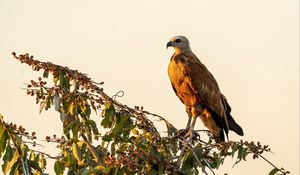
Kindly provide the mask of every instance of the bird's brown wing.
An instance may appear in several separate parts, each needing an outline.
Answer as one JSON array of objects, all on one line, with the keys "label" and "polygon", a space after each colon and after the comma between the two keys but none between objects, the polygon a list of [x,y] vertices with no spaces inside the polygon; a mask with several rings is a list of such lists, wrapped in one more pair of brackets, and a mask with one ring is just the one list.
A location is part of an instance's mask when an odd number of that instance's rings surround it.
[{"label": "bird's brown wing", "polygon": [[184,100],[182,99],[180,95],[178,95],[178,93],[176,89],[174,84],[173,83],[172,81],[171,83],[172,87],[175,93],[183,104],[184,104]]},{"label": "bird's brown wing", "polygon": [[215,79],[211,73],[208,70],[205,65],[202,64],[196,56],[192,55],[193,56],[189,56],[189,59],[186,59],[187,72],[188,74],[190,87],[193,89],[194,93],[198,94],[199,101],[202,106],[205,106],[217,114],[218,116],[223,118],[228,129],[228,125],[225,111],[224,106],[222,100],[222,95],[220,91],[217,83]]}]

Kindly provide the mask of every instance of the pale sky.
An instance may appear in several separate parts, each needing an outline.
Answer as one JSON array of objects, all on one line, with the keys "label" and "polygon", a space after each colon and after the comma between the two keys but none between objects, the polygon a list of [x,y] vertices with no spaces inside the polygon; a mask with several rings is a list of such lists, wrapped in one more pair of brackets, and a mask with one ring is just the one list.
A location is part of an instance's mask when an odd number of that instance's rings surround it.
[{"label": "pale sky", "polygon": [[[257,141],[269,145],[275,154],[266,154],[267,158],[280,167],[284,167],[295,175],[299,173],[299,0],[236,0],[218,1],[204,0],[184,1],[180,0],[148,1],[140,0],[112,1],[91,0],[87,1],[61,0],[44,1],[38,0],[0,0],[0,74],[1,88],[0,113],[4,115],[5,120],[21,124],[30,131],[37,131],[40,139],[48,135],[61,133],[61,125],[58,113],[50,112],[39,114],[35,99],[29,96],[20,88],[31,79],[36,78],[42,74],[32,72],[28,66],[22,65],[11,57],[11,52],[15,51],[17,54],[30,53],[38,59],[70,67],[86,73],[96,81],[105,81],[104,90],[111,95],[122,89],[126,95],[118,100],[130,106],[139,105],[152,112],[164,116],[179,128],[185,127],[187,120],[186,110],[172,90],[167,73],[167,65],[174,50],[165,48],[168,39],[175,35],[184,35],[189,38],[192,50],[209,69],[217,80],[222,92],[227,98],[233,110],[232,114],[238,123],[244,128],[245,137],[240,137],[231,131],[229,139],[236,140],[242,139]],[[248,161],[239,164],[232,168],[233,162],[228,157],[224,166],[217,173],[222,174],[226,173],[238,175],[266,174],[273,168],[262,160],[253,160],[250,156]],[[196,127],[204,128],[199,119]],[[48,167],[50,173],[54,167]]]}]

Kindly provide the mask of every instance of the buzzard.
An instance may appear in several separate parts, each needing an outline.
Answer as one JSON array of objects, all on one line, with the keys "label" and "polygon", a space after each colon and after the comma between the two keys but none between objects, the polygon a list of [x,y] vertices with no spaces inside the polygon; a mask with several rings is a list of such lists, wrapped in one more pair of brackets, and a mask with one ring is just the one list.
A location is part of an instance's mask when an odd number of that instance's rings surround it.
[{"label": "buzzard", "polygon": [[172,46],[175,50],[175,52],[171,58],[168,68],[168,73],[173,89],[178,97],[185,106],[189,118],[186,129],[188,135],[193,136],[194,127],[197,117],[200,117],[205,127],[214,135],[216,142],[225,142],[224,131],[228,140],[228,131],[231,130],[235,132],[239,135],[243,136],[243,130],[235,121],[231,115],[231,108],[225,97],[220,91],[218,84],[213,76],[206,67],[196,56],[191,50],[189,42],[187,38],[183,36],[175,36],[167,43],[167,48]]}]

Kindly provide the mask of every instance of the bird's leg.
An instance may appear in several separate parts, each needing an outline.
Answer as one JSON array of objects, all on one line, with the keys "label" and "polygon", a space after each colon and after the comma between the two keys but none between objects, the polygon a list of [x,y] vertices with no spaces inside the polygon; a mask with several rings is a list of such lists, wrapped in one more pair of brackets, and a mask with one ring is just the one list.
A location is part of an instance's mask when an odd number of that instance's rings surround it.
[{"label": "bird's leg", "polygon": [[186,111],[188,115],[188,120],[187,125],[185,131],[187,131],[191,128],[190,127],[192,116],[191,107],[187,106],[186,107]]},{"label": "bird's leg", "polygon": [[[194,129],[194,128],[196,121],[197,118],[195,117],[190,117],[189,119],[187,128],[185,129],[187,132],[184,136],[184,138],[192,138],[193,137]],[[191,123],[193,124],[190,124]]]},{"label": "bird's leg", "polygon": [[188,121],[185,129],[183,129],[179,130],[178,135],[180,136],[184,136],[185,138],[185,135],[189,132],[192,118],[191,109],[192,108],[186,107],[186,111],[188,115]]},{"label": "bird's leg", "polygon": [[197,115],[196,108],[194,107],[186,106],[186,111],[188,115],[189,118],[187,124],[186,128],[180,131],[180,136],[183,132],[184,136],[182,137],[187,138],[191,138],[193,137],[195,122],[196,124]]},{"label": "bird's leg", "polygon": [[179,130],[178,135],[179,136],[184,136],[182,137],[186,138],[186,136],[189,132],[190,130],[190,126],[192,118],[190,115],[185,129],[183,129]]},{"label": "bird's leg", "polygon": [[[182,147],[180,155],[178,159],[178,166],[180,166],[181,162],[181,160],[186,150],[190,145],[191,144],[193,144],[194,131],[194,127],[196,122],[197,117],[189,117],[188,125],[186,129],[187,130],[189,131],[184,135],[185,140],[183,144],[183,147]],[[190,126],[191,121],[192,123]]]},{"label": "bird's leg", "polygon": [[190,130],[194,132],[194,128],[196,121],[197,117],[193,117],[193,119],[192,123],[190,127]]},{"label": "bird's leg", "polygon": [[189,117],[187,125],[185,130],[187,131],[191,128],[190,127],[192,116],[191,115],[187,116]]}]

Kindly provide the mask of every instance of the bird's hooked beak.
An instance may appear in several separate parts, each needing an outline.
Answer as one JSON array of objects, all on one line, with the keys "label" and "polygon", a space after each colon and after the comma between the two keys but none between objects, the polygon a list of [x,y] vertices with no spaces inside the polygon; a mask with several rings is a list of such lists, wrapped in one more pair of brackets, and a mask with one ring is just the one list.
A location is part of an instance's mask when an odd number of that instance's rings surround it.
[{"label": "bird's hooked beak", "polygon": [[166,46],[166,48],[173,46],[173,42],[171,41],[169,41]]}]

